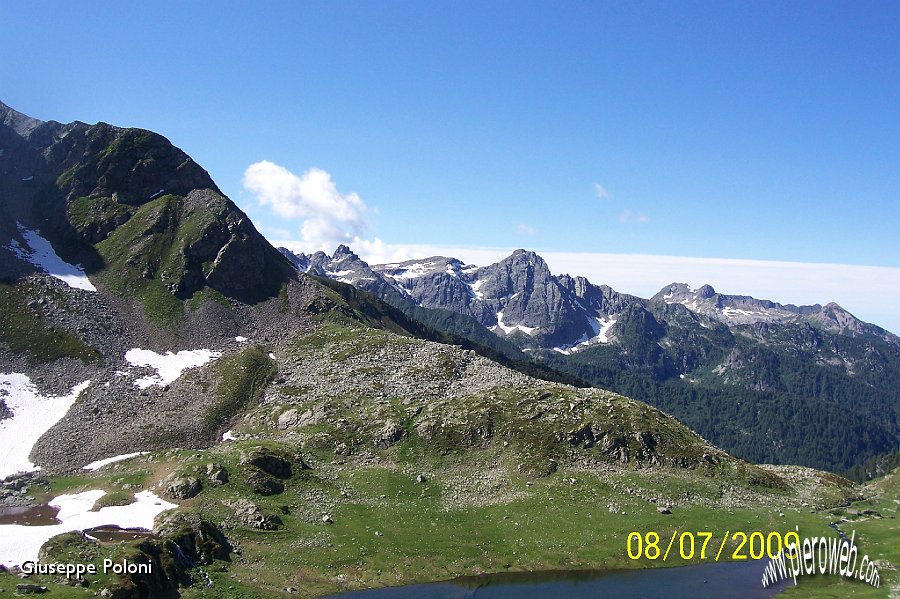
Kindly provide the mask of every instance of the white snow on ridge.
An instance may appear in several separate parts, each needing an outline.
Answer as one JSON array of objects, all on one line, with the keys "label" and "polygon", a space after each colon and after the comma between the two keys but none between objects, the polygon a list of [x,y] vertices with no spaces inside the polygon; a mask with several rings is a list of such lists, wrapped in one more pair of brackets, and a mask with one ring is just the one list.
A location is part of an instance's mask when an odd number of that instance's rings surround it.
[{"label": "white snow on ridge", "polygon": [[721,315],[729,319],[738,318],[745,316],[757,319],[782,318],[791,316],[792,314],[773,309],[746,310],[741,308],[725,307],[718,310]]},{"label": "white snow on ridge", "polygon": [[237,336],[233,338],[235,339],[234,340],[239,343],[244,343],[248,342],[248,339],[245,337],[241,336]]},{"label": "white snow on ridge", "polygon": [[589,323],[595,334],[592,338],[582,343],[583,345],[596,341],[603,343],[607,343],[609,342],[607,334],[611,327],[615,324],[616,320],[615,318],[605,319],[596,317],[589,319]]},{"label": "white snow on ridge", "polygon": [[134,495],[135,502],[130,505],[105,507],[95,512],[89,511],[106,492],[101,490],[93,490],[71,495],[60,495],[49,502],[50,506],[60,508],[57,517],[59,524],[42,526],[29,526],[12,524],[0,525],[0,564],[7,567],[20,566],[27,561],[37,561],[40,547],[52,537],[71,531],[81,531],[101,526],[114,526],[152,530],[155,517],[161,513],[179,507],[163,500],[150,491],[143,491]]},{"label": "white snow on ridge", "polygon": [[575,343],[552,348],[554,350],[565,355],[569,355],[591,345],[599,343],[609,343],[608,332],[617,320],[611,317],[607,319],[602,317],[597,316],[588,319],[589,326],[591,327],[593,335],[589,337],[587,334],[583,334]]},{"label": "white snow on ridge", "polygon": [[[354,281],[347,276],[354,273],[354,271],[349,269],[336,271],[330,270],[325,271],[327,276],[339,282],[350,284]],[[340,261],[345,259],[348,257],[344,256]]]},{"label": "white snow on ridge", "polygon": [[91,283],[80,265],[72,265],[62,260],[54,251],[51,244],[35,231],[26,228],[18,223],[18,228],[29,248],[24,248],[14,239],[8,247],[18,257],[44,270],[53,277],[61,280],[71,287],[91,291],[96,291],[96,287]]},{"label": "white snow on ridge", "polygon": [[508,326],[503,323],[503,312],[501,311],[496,313],[498,324],[490,330],[497,328],[499,328],[504,331],[505,334],[509,334],[518,329],[531,336],[536,329],[536,328],[523,325],[518,325]]},{"label": "white snow on ridge", "polygon": [[397,266],[403,271],[398,274],[386,275],[393,279],[400,280],[418,278],[422,277],[432,272],[433,267],[437,264],[431,260],[430,262],[420,263],[415,263],[401,267]]},{"label": "white snow on ridge", "polygon": [[138,452],[120,455],[95,461],[86,465],[81,469],[89,471],[94,471],[107,465],[139,456],[146,455],[150,452],[141,451],[143,452]]},{"label": "white snow on ridge", "polygon": [[44,433],[63,418],[80,393],[90,385],[90,380],[81,383],[72,388],[67,396],[41,396],[29,377],[23,374],[0,374],[0,395],[13,416],[0,421],[0,480],[18,472],[33,471],[39,469],[28,457],[33,447]]},{"label": "white snow on ridge", "polygon": [[172,382],[179,378],[184,370],[201,366],[212,360],[221,356],[221,352],[217,352],[206,349],[192,350],[183,350],[176,353],[168,352],[162,355],[150,350],[136,348],[126,351],[125,358],[127,362],[135,366],[150,367],[157,370],[157,374],[139,378],[134,382],[135,386],[144,389],[154,385],[163,386]]},{"label": "white snow on ridge", "polygon": [[472,283],[466,283],[466,284],[470,291],[471,296],[476,299],[484,299],[484,293],[478,290],[488,281],[485,279],[480,279]]}]

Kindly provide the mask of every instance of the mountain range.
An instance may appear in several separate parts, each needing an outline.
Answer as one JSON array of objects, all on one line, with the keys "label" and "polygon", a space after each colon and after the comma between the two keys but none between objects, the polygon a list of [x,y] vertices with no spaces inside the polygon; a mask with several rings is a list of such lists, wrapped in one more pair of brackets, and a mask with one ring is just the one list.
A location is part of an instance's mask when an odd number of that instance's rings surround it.
[{"label": "mountain range", "polygon": [[865,460],[897,451],[900,408],[900,338],[884,329],[861,321],[835,303],[798,306],[717,292],[708,284],[696,289],[673,282],[648,299],[620,293],[606,285],[597,285],[580,276],[552,275],[545,261],[534,252],[518,249],[505,259],[487,266],[467,265],[455,258],[439,257],[370,266],[344,245],[329,256],[323,252],[307,255],[279,249],[302,272],[343,282],[376,295],[400,309],[428,308],[453,312],[468,320],[458,333],[474,330],[495,336],[500,350],[511,345],[531,358],[600,386],[641,398],[673,414],[727,450],[753,461],[797,463],[849,473]]}]

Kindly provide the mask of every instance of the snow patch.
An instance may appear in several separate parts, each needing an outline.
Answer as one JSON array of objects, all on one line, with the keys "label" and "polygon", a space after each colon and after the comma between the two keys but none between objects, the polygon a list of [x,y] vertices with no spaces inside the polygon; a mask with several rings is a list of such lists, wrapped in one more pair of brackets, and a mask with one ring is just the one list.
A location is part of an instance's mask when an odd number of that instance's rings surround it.
[{"label": "snow patch", "polygon": [[80,265],[72,265],[62,260],[54,251],[51,244],[35,231],[26,228],[20,224],[17,224],[20,233],[27,244],[29,248],[24,248],[14,239],[8,247],[17,257],[30,263],[42,269],[55,278],[61,280],[71,287],[91,291],[97,291],[96,287],[91,283]]},{"label": "snow patch", "polygon": [[175,504],[166,502],[150,491],[143,491],[134,495],[134,503],[122,506],[107,506],[95,512],[89,511],[106,492],[101,490],[92,490],[76,494],[58,496],[49,502],[50,507],[58,507],[59,511],[56,517],[61,523],[48,526],[0,525],[0,564],[7,567],[20,566],[27,561],[37,561],[40,547],[52,537],[68,532],[85,530],[101,526],[114,526],[152,530],[155,517],[161,513],[179,507]]},{"label": "snow patch", "polygon": [[224,432],[222,436],[222,441],[229,441],[238,440],[238,439],[233,433],[230,429],[229,431]]},{"label": "snow patch", "polygon": [[157,374],[139,378],[134,382],[135,386],[144,389],[154,385],[163,386],[172,382],[179,378],[184,370],[201,366],[212,360],[221,356],[221,352],[217,352],[206,349],[192,350],[183,350],[176,353],[168,352],[162,355],[150,350],[136,348],[126,351],[125,358],[128,363],[135,366],[150,367],[157,370]]},{"label": "snow patch", "polygon": [[146,455],[150,452],[135,452],[116,456],[95,461],[86,465],[81,469],[89,471],[94,471],[106,465],[144,455]]},{"label": "snow patch", "polygon": [[609,343],[608,333],[611,328],[617,321],[616,319],[611,317],[605,318],[598,316],[588,318],[588,323],[591,328],[592,333],[591,337],[586,333],[573,343],[553,348],[556,351],[565,355],[569,355],[586,347],[600,343],[604,344]]},{"label": "snow patch", "polygon": [[731,307],[725,307],[718,310],[722,316],[730,319],[744,317],[750,317],[756,319],[764,319],[789,317],[791,314],[776,310],[768,310],[764,309],[756,310],[749,310]]},{"label": "snow patch", "polygon": [[395,274],[388,274],[389,277],[396,280],[402,280],[418,278],[422,277],[432,272],[433,268],[437,263],[433,261],[422,263],[414,263],[401,267],[398,265],[400,272]]},{"label": "snow patch", "polygon": [[234,337],[234,340],[239,343],[244,343],[248,342],[248,338],[241,336],[238,336]]},{"label": "snow patch", "polygon": [[610,343],[607,335],[612,326],[616,323],[616,319],[612,318],[606,319],[596,317],[588,320],[590,325],[595,334],[596,335],[582,344],[588,344],[595,341],[602,343]]},{"label": "snow patch", "polygon": [[16,373],[0,374],[0,396],[13,416],[0,421],[0,480],[18,472],[34,471],[40,469],[28,459],[34,445],[43,434],[64,417],[81,392],[90,385],[90,380],[81,383],[72,388],[67,396],[41,396],[27,375]]},{"label": "snow patch", "polygon": [[496,313],[498,324],[490,330],[493,330],[499,327],[507,335],[518,329],[531,336],[536,329],[535,327],[530,327],[523,325],[518,325],[508,326],[503,323],[503,312],[501,311]]},{"label": "snow patch", "polygon": [[479,289],[488,281],[485,279],[479,279],[472,283],[466,283],[471,295],[474,299],[484,299],[484,293]]}]

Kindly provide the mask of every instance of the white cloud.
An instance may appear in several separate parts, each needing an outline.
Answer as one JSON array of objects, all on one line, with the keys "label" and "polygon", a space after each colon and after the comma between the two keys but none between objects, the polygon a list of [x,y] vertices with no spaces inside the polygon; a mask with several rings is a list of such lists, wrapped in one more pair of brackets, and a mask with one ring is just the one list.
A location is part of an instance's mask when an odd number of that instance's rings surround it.
[{"label": "white cloud", "polygon": [[598,198],[602,200],[607,199],[613,198],[611,194],[602,184],[594,182],[593,185],[596,194]]},{"label": "white cloud", "polygon": [[623,223],[632,222],[643,224],[649,222],[650,218],[646,214],[638,212],[636,213],[626,209],[620,213],[619,217],[619,221]]},{"label": "white cloud", "polygon": [[256,195],[260,204],[269,207],[282,218],[293,220],[302,220],[299,243],[305,252],[322,250],[331,252],[339,243],[350,243],[362,237],[368,230],[366,215],[368,207],[356,193],[340,194],[329,173],[317,168],[312,168],[298,176],[284,167],[268,161],[261,161],[251,165],[246,169],[242,182],[244,188]]},{"label": "white cloud", "polygon": [[519,223],[516,228],[518,233],[531,236],[537,233],[536,229],[529,225],[524,223]]}]

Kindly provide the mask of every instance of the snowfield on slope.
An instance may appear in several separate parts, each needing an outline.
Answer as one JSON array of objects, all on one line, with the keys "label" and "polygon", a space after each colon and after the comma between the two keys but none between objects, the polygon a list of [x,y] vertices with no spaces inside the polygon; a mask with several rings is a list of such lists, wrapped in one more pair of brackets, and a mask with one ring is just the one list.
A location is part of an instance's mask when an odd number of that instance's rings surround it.
[{"label": "snowfield on slope", "polygon": [[38,470],[39,468],[29,460],[29,454],[41,436],[64,417],[81,392],[90,385],[90,380],[81,383],[72,388],[67,396],[41,396],[27,375],[16,373],[0,374],[0,395],[13,416],[0,421],[0,480],[17,473]]},{"label": "snowfield on slope", "polygon": [[586,347],[599,343],[605,344],[609,342],[608,333],[611,328],[618,320],[612,316],[605,318],[598,316],[589,318],[588,323],[592,330],[593,336],[589,337],[585,334],[573,344],[560,346],[552,348],[556,352],[566,355],[570,355]]},{"label": "snowfield on slope", "polygon": [[58,256],[49,242],[35,231],[26,228],[20,224],[17,224],[20,233],[27,244],[27,248],[22,247],[14,238],[8,247],[17,257],[30,263],[44,270],[53,277],[61,280],[71,287],[96,292],[96,287],[92,284],[81,266],[67,263]]},{"label": "snowfield on slope", "polygon": [[101,468],[107,465],[121,461],[148,454],[148,452],[142,451],[143,452],[138,452],[120,455],[95,461],[85,465],[82,469],[84,470],[93,471]]},{"label": "snowfield on slope", "polygon": [[158,374],[142,377],[134,381],[134,385],[142,389],[152,386],[163,386],[173,382],[179,378],[184,370],[201,366],[221,356],[221,352],[212,351],[207,349],[189,350],[184,350],[174,353],[170,351],[165,354],[159,354],[151,350],[134,348],[127,351],[125,355],[125,361],[134,366],[154,368]]},{"label": "snowfield on slope", "polygon": [[37,561],[40,547],[52,537],[68,532],[85,530],[101,526],[117,526],[121,528],[135,528],[152,530],[155,517],[162,512],[179,507],[175,504],[166,502],[150,491],[143,491],[134,495],[135,502],[125,506],[107,506],[95,512],[89,511],[100,498],[107,493],[102,490],[92,490],[76,494],[58,496],[49,502],[49,506],[60,508],[56,518],[61,522],[55,525],[29,526],[12,524],[0,526],[0,564],[7,567],[18,566],[27,561]]},{"label": "snowfield on slope", "polygon": [[505,325],[503,321],[504,313],[501,311],[496,313],[496,316],[498,324],[490,329],[493,333],[498,328],[504,331],[507,335],[516,330],[520,330],[530,336],[532,335],[536,329],[535,327],[529,327],[521,324],[510,326]]}]

